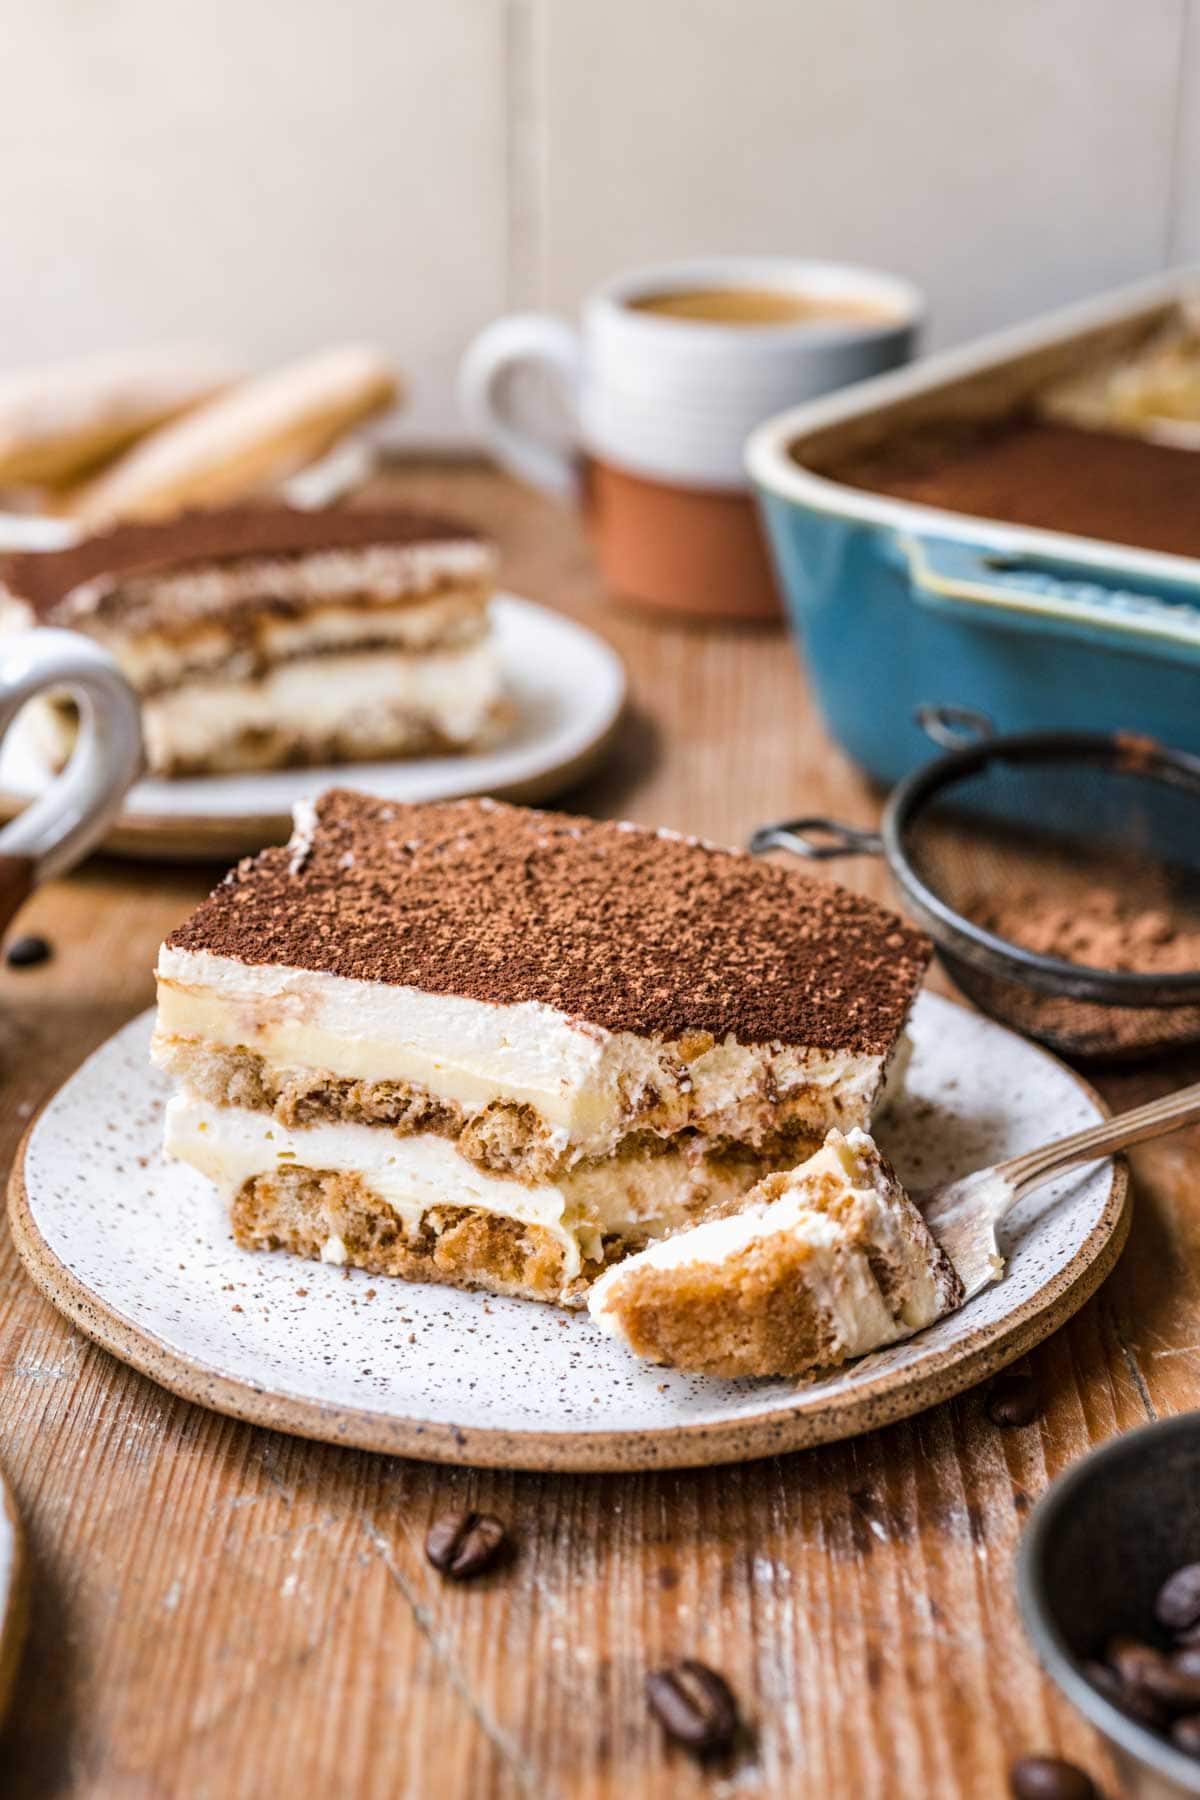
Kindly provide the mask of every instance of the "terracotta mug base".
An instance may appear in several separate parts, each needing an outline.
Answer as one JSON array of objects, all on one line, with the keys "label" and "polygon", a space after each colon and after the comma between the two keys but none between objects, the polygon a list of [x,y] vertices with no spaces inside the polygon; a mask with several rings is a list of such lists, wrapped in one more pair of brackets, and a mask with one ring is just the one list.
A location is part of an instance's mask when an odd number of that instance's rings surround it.
[{"label": "terracotta mug base", "polygon": [[635,476],[591,457],[585,460],[585,514],[605,582],[618,595],[645,604],[695,616],[764,620],[781,618],[783,611],[753,497],[749,493],[677,487]]}]

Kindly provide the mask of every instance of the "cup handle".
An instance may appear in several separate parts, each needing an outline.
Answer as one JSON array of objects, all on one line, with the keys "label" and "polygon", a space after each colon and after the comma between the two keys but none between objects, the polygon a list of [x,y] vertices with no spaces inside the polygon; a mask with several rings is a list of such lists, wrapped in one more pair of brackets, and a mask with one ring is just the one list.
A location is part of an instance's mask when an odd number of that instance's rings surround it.
[{"label": "cup handle", "polygon": [[503,467],[532,485],[560,498],[577,496],[580,484],[576,460],[572,452],[514,423],[504,402],[504,377],[520,365],[544,370],[560,392],[571,419],[576,421],[581,360],[579,339],[573,328],[551,315],[532,313],[504,317],[484,329],[470,345],[460,366],[459,385],[460,404],[471,428],[482,437]]},{"label": "cup handle", "polygon": [[66,631],[38,628],[0,639],[0,738],[29,700],[46,690],[66,689],[79,705],[79,737],[67,766],[38,797],[0,831],[0,926],[6,925],[33,886],[77,863],[101,838],[144,765],[138,700],[112,657],[91,639]]}]

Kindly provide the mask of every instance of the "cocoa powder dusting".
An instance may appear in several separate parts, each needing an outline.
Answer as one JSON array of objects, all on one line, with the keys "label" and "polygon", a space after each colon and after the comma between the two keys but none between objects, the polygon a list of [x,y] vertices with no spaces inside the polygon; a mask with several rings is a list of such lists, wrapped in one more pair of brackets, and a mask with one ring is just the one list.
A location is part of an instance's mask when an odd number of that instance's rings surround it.
[{"label": "cocoa powder dusting", "polygon": [[256,965],[272,963],[498,1004],[540,1003],[604,1029],[699,1042],[726,1038],[886,1054],[894,1044],[932,953],[927,939],[895,915],[847,889],[673,834],[475,800],[406,805],[332,789],[319,799],[312,832],[242,863],[167,942]]},{"label": "cocoa powder dusting", "polygon": [[314,552],[480,540],[474,528],[451,519],[402,508],[300,508],[265,502],[256,504],[186,512],[161,520],[122,523],[57,551],[18,552],[0,556],[0,586],[28,604],[40,620],[52,622],[57,608],[85,583],[113,589],[123,580],[233,564],[246,557],[299,558]]}]

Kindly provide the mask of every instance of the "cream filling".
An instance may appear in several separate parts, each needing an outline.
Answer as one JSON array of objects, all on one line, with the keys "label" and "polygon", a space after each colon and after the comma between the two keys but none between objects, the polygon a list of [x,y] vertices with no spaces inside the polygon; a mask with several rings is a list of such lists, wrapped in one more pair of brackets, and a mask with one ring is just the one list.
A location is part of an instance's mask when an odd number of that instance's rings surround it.
[{"label": "cream filling", "polygon": [[[185,1091],[172,1098],[166,1109],[165,1147],[168,1154],[191,1165],[214,1182],[229,1203],[248,1180],[296,1168],[356,1175],[395,1212],[406,1232],[414,1233],[428,1209],[451,1206],[477,1209],[541,1227],[562,1245],[566,1281],[579,1274],[584,1259],[598,1260],[605,1235],[654,1235],[687,1218],[695,1209],[736,1199],[752,1185],[759,1170],[677,1149],[653,1156],[620,1158],[576,1170],[561,1181],[531,1186],[483,1171],[458,1154],[452,1142],[429,1133],[398,1138],[382,1127],[327,1122],[303,1128],[284,1128],[268,1114],[210,1104]],[[345,1261],[345,1249],[332,1230],[321,1255],[326,1261]]]},{"label": "cream filling", "polygon": [[[923,1328],[941,1315],[942,1303],[936,1273],[922,1243],[914,1237],[902,1210],[903,1190],[885,1177],[870,1139],[858,1129],[843,1139],[835,1132],[816,1154],[788,1174],[786,1191],[773,1201],[751,1201],[741,1212],[681,1231],[605,1270],[588,1292],[588,1307],[594,1319],[611,1336],[624,1337],[619,1311],[612,1306],[615,1286],[644,1272],[726,1265],[753,1246],[779,1237],[808,1246],[803,1279],[846,1357],[857,1357]],[[894,1318],[874,1276],[862,1244],[827,1207],[830,1182],[840,1190],[840,1198],[867,1215],[871,1242],[905,1267],[909,1279],[900,1313]]]},{"label": "cream filling", "polygon": [[499,1005],[398,985],[350,979],[273,964],[253,965],[207,952],[163,947],[158,961],[158,1037],[196,1037],[223,1048],[252,1050],[279,1068],[306,1068],[349,1080],[413,1082],[471,1113],[496,1100],[533,1106],[554,1135],[554,1148],[583,1157],[608,1156],[630,1130],[651,1129],[666,1137],[689,1127],[748,1143],[774,1128],[780,1101],[793,1102],[798,1117],[821,1135],[833,1123],[850,1126],[867,1121],[882,1084],[884,1057],[780,1045],[743,1045],[730,1037],[686,1061],[679,1042],[602,1029],[537,1002]]},{"label": "cream filling", "polygon": [[[500,668],[489,640],[461,649],[415,656],[385,650],[297,659],[269,670],[261,680],[235,681],[205,678],[142,700],[142,724],[149,766],[164,768],[178,762],[203,764],[247,733],[295,735],[300,741],[320,743],[335,734],[344,746],[359,742],[369,754],[384,742],[400,743],[432,727],[454,745],[468,745],[485,732],[502,691]],[[53,749],[70,750],[74,733],[59,720]],[[49,702],[33,702],[43,708],[37,724],[44,742]]]},{"label": "cream filling", "polygon": [[113,653],[127,678],[139,691],[169,687],[199,673],[215,672],[225,679],[248,679],[266,662],[381,644],[414,654],[455,647],[477,640],[486,631],[488,590],[480,586],[391,607],[361,600],[312,606],[296,617],[278,614],[247,601],[242,630],[225,618],[199,619],[181,629],[177,619],[171,632],[129,627],[120,620],[100,619],[86,621],[87,632]]}]

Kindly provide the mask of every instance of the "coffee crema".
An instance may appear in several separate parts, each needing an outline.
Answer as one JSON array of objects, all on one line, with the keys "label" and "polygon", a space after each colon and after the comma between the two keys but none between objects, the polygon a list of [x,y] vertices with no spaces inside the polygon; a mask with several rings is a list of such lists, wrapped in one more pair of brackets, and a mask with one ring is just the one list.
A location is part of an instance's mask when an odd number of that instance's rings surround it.
[{"label": "coffee crema", "polygon": [[630,310],[688,321],[746,326],[765,326],[833,322],[877,324],[896,319],[896,310],[871,300],[848,295],[820,295],[787,288],[719,287],[649,293],[626,301]]}]

